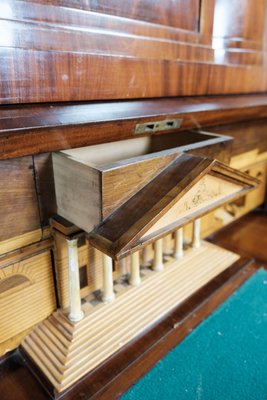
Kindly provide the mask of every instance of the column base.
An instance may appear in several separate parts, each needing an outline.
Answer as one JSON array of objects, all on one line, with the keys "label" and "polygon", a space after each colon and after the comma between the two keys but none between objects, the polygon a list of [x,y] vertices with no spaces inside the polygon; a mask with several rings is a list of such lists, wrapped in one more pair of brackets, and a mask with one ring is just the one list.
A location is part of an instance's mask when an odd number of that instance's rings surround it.
[{"label": "column base", "polygon": [[183,258],[183,252],[177,252],[173,254],[173,256],[175,259],[179,259]]},{"label": "column base", "polygon": [[155,266],[153,266],[153,271],[160,272],[162,272],[164,269],[164,265],[163,264],[159,264]]},{"label": "column base", "polygon": [[103,293],[102,297],[102,302],[106,304],[112,302],[115,298],[115,293],[108,295],[104,295]]},{"label": "column base", "polygon": [[129,284],[133,286],[139,286],[141,282],[141,279],[139,278],[134,278],[136,279],[131,279],[129,280]]},{"label": "column base", "polygon": [[77,314],[78,315],[74,314],[76,315],[69,314],[69,316],[68,317],[71,322],[77,322],[81,321],[84,317],[84,313],[82,310],[81,313]]}]

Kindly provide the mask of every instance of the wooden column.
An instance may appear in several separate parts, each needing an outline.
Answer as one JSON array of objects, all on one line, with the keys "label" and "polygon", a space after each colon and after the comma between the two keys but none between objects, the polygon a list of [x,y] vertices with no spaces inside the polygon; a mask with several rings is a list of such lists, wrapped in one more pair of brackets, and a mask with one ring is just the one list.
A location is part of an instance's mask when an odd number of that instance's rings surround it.
[{"label": "wooden column", "polygon": [[167,255],[171,255],[173,252],[173,251],[172,234],[169,234],[164,237],[163,238],[163,253]]},{"label": "wooden column", "polygon": [[130,284],[134,286],[138,286],[141,282],[140,273],[140,265],[139,256],[139,252],[136,252],[131,254],[131,263],[130,280]]},{"label": "wooden column", "polygon": [[108,303],[113,300],[115,296],[113,288],[113,267],[112,258],[103,253],[103,291],[102,300],[104,303]]},{"label": "wooden column", "polygon": [[149,251],[148,247],[144,247],[142,250],[141,255],[141,266],[145,267],[146,266],[149,264],[148,259],[148,253],[149,253],[148,249]]},{"label": "wooden column", "polygon": [[195,248],[199,248],[201,246],[200,237],[200,219],[201,218],[197,219],[193,222],[193,232],[192,247]]},{"label": "wooden column", "polygon": [[83,318],[84,314],[81,308],[80,285],[79,271],[78,256],[78,249],[77,247],[78,239],[67,239],[68,249],[69,276],[69,282],[70,304],[70,308],[69,319],[74,322],[80,321]]},{"label": "wooden column", "polygon": [[177,260],[178,259],[183,257],[183,228],[179,228],[175,233],[174,251],[174,256]]},{"label": "wooden column", "polygon": [[156,241],[154,245],[154,253],[153,266],[153,270],[156,271],[161,271],[164,269],[163,260],[163,239],[160,239]]}]

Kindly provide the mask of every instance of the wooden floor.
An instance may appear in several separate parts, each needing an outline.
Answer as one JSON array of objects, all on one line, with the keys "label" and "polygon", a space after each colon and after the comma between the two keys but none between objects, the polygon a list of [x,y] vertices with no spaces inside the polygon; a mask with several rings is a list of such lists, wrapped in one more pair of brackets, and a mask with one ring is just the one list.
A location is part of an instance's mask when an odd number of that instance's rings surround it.
[{"label": "wooden floor", "polygon": [[[243,260],[237,262],[229,271],[225,271],[190,298],[141,338],[131,343],[122,354],[118,354],[107,361],[85,379],[75,388],[64,395],[64,400],[77,399],[115,399],[137,379],[143,375],[157,361],[181,340],[206,317],[239,286],[265,262],[267,263],[267,216],[251,214],[214,236],[213,241],[231,250],[235,250],[246,256],[252,256],[259,261],[242,270]],[[18,358],[21,363],[16,363],[16,353],[4,360],[0,366],[0,386],[1,400],[26,400],[30,399],[41,400],[48,399],[49,397],[23,363],[21,357]]]}]

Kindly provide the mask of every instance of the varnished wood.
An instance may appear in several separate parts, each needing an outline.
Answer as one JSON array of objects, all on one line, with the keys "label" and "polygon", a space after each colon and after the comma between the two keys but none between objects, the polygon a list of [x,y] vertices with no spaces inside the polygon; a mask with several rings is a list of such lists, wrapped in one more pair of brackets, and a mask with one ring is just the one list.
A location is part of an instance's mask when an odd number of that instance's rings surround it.
[{"label": "varnished wood", "polygon": [[[41,239],[41,227],[36,193],[34,171],[34,167],[32,157],[21,158],[14,160],[7,160],[0,163],[0,173],[1,177],[0,182],[0,218],[1,222],[0,237],[0,242],[9,239],[13,237],[17,237],[24,234],[29,238],[24,241],[24,245],[31,243],[33,240],[33,236],[38,237],[37,241]],[[34,231],[35,235],[30,234]]]},{"label": "varnished wood", "polygon": [[245,256],[249,257],[253,256],[260,262],[267,263],[267,237],[266,233],[267,225],[267,215],[259,213],[251,213],[251,214],[244,216],[236,222],[211,236],[211,239],[216,243],[224,247],[236,251],[238,248],[238,252]]},{"label": "varnished wood", "polygon": [[224,56],[220,55],[220,62],[227,62],[241,64],[261,64],[263,61],[262,55],[265,28],[266,2],[263,0],[258,0],[256,7],[253,1],[243,2],[239,0],[235,0],[231,1],[227,0],[223,2],[218,0],[215,2],[214,19],[214,29],[213,34],[214,38],[215,58],[218,50],[218,54],[223,46],[225,49]]},{"label": "varnished wood", "polygon": [[[205,214],[215,208],[232,200],[241,196],[258,185],[258,181],[247,175],[215,161],[199,157],[181,154],[164,169],[155,179],[150,181],[146,186],[134,195],[120,207],[117,211],[107,218],[93,231],[89,235],[91,243],[98,248],[115,258],[118,258],[137,247],[142,246],[150,241],[163,236],[169,230],[174,230],[187,223],[191,220]],[[149,229],[165,216],[174,205],[188,193],[190,189],[200,181],[207,173],[220,179],[228,181],[237,185],[237,190],[230,194],[227,190],[224,198],[222,188],[221,198],[216,198],[208,206],[203,203],[203,207],[198,210],[192,209],[190,213],[186,217],[178,219],[171,217],[172,224],[165,228],[161,228],[142,239],[145,234],[150,232]]]},{"label": "varnished wood", "polygon": [[[175,4],[168,2],[137,2],[133,3],[129,0],[122,6],[118,1],[111,6],[106,2],[90,4],[83,2],[78,8],[75,2],[69,0],[53,2],[43,0],[39,3],[13,0],[6,7],[2,6],[2,17],[6,35],[0,43],[1,47],[2,83],[0,89],[0,103],[68,101],[199,95],[231,93],[265,92],[267,83],[263,53],[264,53],[265,2],[261,1],[258,7],[253,7],[252,2],[245,6],[237,0],[233,3],[227,2],[225,11],[229,17],[224,19],[223,24],[216,21],[216,4],[214,21],[214,3],[218,3],[210,0],[184,2],[176,0]],[[232,27],[230,35],[231,50],[223,32],[214,32],[216,40],[220,40],[219,51],[226,49],[226,58],[220,57],[212,49],[213,22],[225,29],[229,26],[235,26],[244,42],[241,55],[234,46],[237,37],[231,37],[235,32]],[[237,17],[236,9],[241,10],[244,21],[242,25]],[[101,83],[96,76],[101,69]],[[18,75],[21,83],[17,85]],[[170,3],[176,8],[170,9]]]},{"label": "varnished wood", "polygon": [[33,158],[35,174],[36,185],[36,189],[38,200],[38,205],[40,214],[40,218],[42,226],[48,225],[50,217],[56,214],[56,208],[55,195],[54,184],[52,163],[52,159],[51,154],[47,153],[34,156]]},{"label": "varnished wood", "polygon": [[[202,127],[254,119],[267,118],[267,97],[263,95],[242,95],[244,96],[208,97],[191,98],[183,99],[166,99],[119,102],[108,102],[83,104],[47,105],[35,105],[1,106],[0,111],[0,159],[10,158],[37,153],[52,151],[130,138],[134,137],[133,133],[137,122],[156,121],[166,118],[179,118],[183,120],[181,130]],[[246,135],[251,135],[253,124],[258,131],[266,125],[266,120],[253,122],[240,126],[240,130],[246,129]],[[239,129],[237,125],[228,130],[230,134]],[[249,146],[250,141],[244,139],[241,146]],[[221,132],[227,133],[227,126]]]},{"label": "varnished wood", "polygon": [[213,146],[230,141],[231,137],[218,135],[200,131],[192,131],[166,135],[114,142],[68,150],[53,154],[53,166],[57,206],[57,213],[67,219],[87,232],[91,231],[105,218],[145,186],[169,165],[181,151],[188,151],[204,147],[211,147],[210,153],[215,158],[221,149],[217,147],[212,151]]}]

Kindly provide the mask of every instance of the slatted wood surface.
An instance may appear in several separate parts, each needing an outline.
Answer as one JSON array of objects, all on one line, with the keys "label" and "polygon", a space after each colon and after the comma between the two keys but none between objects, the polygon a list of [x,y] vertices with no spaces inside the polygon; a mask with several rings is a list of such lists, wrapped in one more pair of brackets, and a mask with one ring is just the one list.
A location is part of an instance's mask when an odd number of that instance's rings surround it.
[{"label": "slatted wood surface", "polygon": [[0,295],[0,307],[1,311],[0,324],[0,344],[30,328],[49,316],[56,308],[51,260],[51,256],[49,251],[45,251],[41,253],[15,263],[4,268],[0,269],[0,282],[1,286]]},{"label": "slatted wood surface", "polygon": [[107,305],[100,303],[96,306],[91,308],[84,305],[85,315],[84,319],[77,323],[71,323],[60,309],[37,327],[22,343],[23,348],[35,362],[59,392],[63,391],[114,353],[119,350],[126,344],[205,284],[239,259],[239,255],[202,241],[201,249],[186,249],[184,258],[178,261],[171,258],[165,264],[165,270],[161,272],[150,272],[143,280],[139,287],[130,287],[118,294],[115,301]]}]

